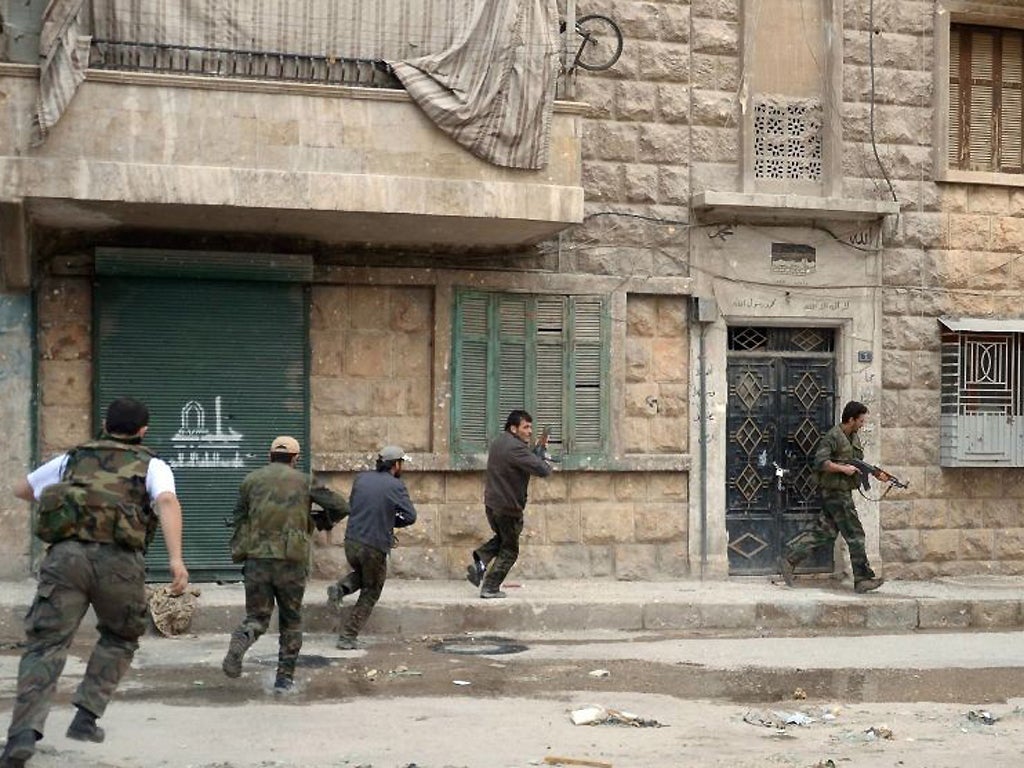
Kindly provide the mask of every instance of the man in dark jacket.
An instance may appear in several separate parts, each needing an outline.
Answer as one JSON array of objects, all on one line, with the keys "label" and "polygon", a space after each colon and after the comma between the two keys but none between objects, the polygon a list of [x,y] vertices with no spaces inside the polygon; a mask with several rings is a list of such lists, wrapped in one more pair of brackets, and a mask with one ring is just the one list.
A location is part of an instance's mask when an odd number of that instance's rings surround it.
[{"label": "man in dark jacket", "polygon": [[504,432],[491,443],[488,456],[485,492],[485,515],[495,536],[472,552],[473,562],[467,568],[467,579],[475,586],[480,586],[480,597],[486,599],[506,597],[506,593],[499,588],[517,559],[519,552],[519,541],[524,524],[523,513],[526,503],[530,476],[547,477],[551,471],[551,465],[545,460],[547,435],[543,433],[532,451],[529,447],[533,429],[531,414],[524,410],[513,410],[506,420]]},{"label": "man in dark jacket", "polygon": [[233,633],[221,668],[226,676],[236,678],[241,675],[243,656],[250,646],[267,631],[275,603],[279,612],[279,654],[275,690],[284,693],[292,688],[296,663],[302,644],[302,601],[310,568],[312,537],[316,524],[312,508],[313,502],[323,509],[321,516],[329,526],[343,518],[349,510],[345,498],[326,487],[313,484],[309,475],[295,468],[300,452],[299,442],[290,436],[280,436],[272,442],[268,464],[248,474],[243,480],[234,512],[235,531],[232,540],[232,557],[237,562],[242,562],[246,596],[246,618]]},{"label": "man in dark jacket", "polygon": [[329,601],[339,607],[344,596],[359,590],[359,598],[349,613],[337,643],[338,649],[349,650],[359,647],[357,637],[380,597],[387,575],[387,558],[393,543],[395,529],[412,525],[416,520],[417,514],[404,483],[400,478],[404,463],[410,459],[399,446],[387,446],[380,451],[376,463],[376,471],[362,471],[355,478],[349,498],[350,513],[345,534],[345,554],[352,571],[337,583],[328,587]]}]

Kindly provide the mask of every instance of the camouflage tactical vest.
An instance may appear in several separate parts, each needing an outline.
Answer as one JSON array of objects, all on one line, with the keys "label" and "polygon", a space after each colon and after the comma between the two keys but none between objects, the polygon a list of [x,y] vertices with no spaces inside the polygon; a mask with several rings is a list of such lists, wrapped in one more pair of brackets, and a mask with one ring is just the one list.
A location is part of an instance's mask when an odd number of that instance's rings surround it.
[{"label": "camouflage tactical vest", "polygon": [[157,519],[151,507],[146,487],[146,476],[153,452],[144,446],[105,438],[81,445],[70,451],[61,481],[44,489],[40,496],[34,533],[45,542],[53,543],[69,539],[117,544],[131,550],[145,551],[156,531]]}]

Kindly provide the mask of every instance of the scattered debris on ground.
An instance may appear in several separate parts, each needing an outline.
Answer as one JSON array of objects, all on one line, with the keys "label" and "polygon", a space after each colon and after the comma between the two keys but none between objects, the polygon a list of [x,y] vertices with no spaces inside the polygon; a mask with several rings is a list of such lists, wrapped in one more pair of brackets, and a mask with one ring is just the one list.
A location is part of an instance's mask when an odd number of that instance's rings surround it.
[{"label": "scattered debris on ground", "polygon": [[749,724],[769,728],[784,730],[789,725],[806,726],[818,721],[804,712],[796,711],[792,712],[769,710],[758,711],[750,710],[744,714],[743,721]]},{"label": "scattered debris on ground", "polygon": [[865,734],[867,734],[870,740],[876,739],[887,740],[894,740],[894,735],[892,729],[885,725],[881,725],[877,726],[872,726],[865,730]]},{"label": "scattered debris on ground", "polygon": [[554,756],[545,756],[544,763],[548,765],[559,765],[586,766],[590,768],[613,768],[613,764],[609,762],[591,760],[575,758]]},{"label": "scattered debris on ground", "polygon": [[650,727],[664,727],[664,725],[656,720],[641,717],[633,713],[602,707],[595,704],[571,711],[570,718],[574,725],[624,725],[643,728]]},{"label": "scattered debris on ground", "polygon": [[987,725],[993,725],[1000,719],[986,710],[969,710],[966,716],[969,721]]},{"label": "scattered debris on ground", "polygon": [[419,677],[423,675],[422,671],[412,670],[405,665],[401,665],[388,672],[389,677]]}]

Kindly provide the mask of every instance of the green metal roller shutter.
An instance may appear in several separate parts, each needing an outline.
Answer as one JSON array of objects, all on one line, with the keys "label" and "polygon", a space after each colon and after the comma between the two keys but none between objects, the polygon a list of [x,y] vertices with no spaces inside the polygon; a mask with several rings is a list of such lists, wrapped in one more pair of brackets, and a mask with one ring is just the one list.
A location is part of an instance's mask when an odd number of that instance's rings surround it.
[{"label": "green metal roller shutter", "polygon": [[[109,400],[124,395],[139,397],[151,408],[150,428],[145,441],[173,466],[185,522],[184,555],[194,582],[238,578],[239,567],[231,562],[229,547],[230,530],[224,522],[232,513],[240,481],[249,472],[266,463],[270,443],[277,434],[293,434],[304,447],[302,463],[308,469],[308,290],[301,283],[268,281],[265,273],[256,281],[99,275],[94,299],[96,342],[95,404],[97,425]],[[159,535],[146,559],[151,579],[160,580],[167,575],[166,549]]]}]

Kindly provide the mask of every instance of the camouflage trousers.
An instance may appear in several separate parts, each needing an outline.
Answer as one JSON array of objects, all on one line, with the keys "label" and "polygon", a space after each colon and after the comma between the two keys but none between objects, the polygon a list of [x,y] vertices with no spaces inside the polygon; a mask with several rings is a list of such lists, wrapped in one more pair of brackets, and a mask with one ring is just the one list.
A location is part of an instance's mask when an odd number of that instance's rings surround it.
[{"label": "camouflage trousers", "polygon": [[268,630],[275,603],[278,609],[279,649],[277,675],[292,678],[303,641],[302,628],[302,606],[308,573],[307,564],[277,559],[251,558],[245,561],[243,572],[246,600],[246,617],[232,635],[232,640],[244,651]]},{"label": "camouflage trousers", "polygon": [[822,510],[814,524],[802,532],[788,547],[784,556],[795,566],[805,559],[817,548],[834,546],[837,536],[841,534],[846,542],[850,553],[851,565],[855,581],[876,577],[867,559],[864,530],[858,516],[850,491],[823,492],[822,499]]},{"label": "camouflage trousers", "polygon": [[345,554],[352,571],[338,583],[345,595],[359,590],[359,598],[349,612],[340,636],[355,639],[368,619],[380,597],[387,577],[387,553],[356,541],[345,540]]},{"label": "camouflage trousers", "polygon": [[512,567],[518,559],[520,538],[524,525],[523,515],[499,515],[489,507],[485,507],[486,517],[494,536],[474,551],[474,558],[488,566],[481,587],[481,591],[495,591],[500,587]]},{"label": "camouflage trousers", "polygon": [[42,562],[36,596],[25,618],[26,647],[19,666],[16,700],[9,730],[10,735],[30,729],[42,734],[58,679],[65,665],[69,646],[89,606],[93,607],[98,623],[99,639],[90,656],[84,676],[72,700],[75,705],[101,717],[122,677],[129,667],[148,622],[143,553],[127,550],[113,544],[67,540],[51,545]]}]

